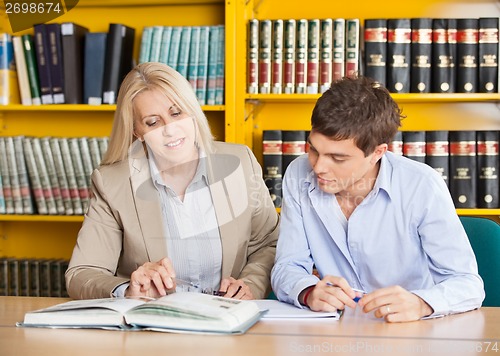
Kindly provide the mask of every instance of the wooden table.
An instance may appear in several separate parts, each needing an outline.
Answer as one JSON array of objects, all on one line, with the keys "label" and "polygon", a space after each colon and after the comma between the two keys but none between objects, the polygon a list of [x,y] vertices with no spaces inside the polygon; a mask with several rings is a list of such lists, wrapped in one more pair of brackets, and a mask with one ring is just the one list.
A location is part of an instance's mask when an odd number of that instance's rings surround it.
[{"label": "wooden table", "polygon": [[372,355],[479,355],[487,354],[500,355],[500,308],[487,308],[442,318],[401,324],[390,324],[357,310],[347,310],[340,321],[325,320],[303,321],[260,321],[243,336],[223,336],[176,334],[143,331],[138,332],[74,329],[52,329],[18,328],[15,323],[22,320],[26,311],[47,307],[68,300],[60,298],[0,297],[0,356],[21,355],[151,355],[155,356],[164,355],[281,355],[286,356],[299,354]]}]

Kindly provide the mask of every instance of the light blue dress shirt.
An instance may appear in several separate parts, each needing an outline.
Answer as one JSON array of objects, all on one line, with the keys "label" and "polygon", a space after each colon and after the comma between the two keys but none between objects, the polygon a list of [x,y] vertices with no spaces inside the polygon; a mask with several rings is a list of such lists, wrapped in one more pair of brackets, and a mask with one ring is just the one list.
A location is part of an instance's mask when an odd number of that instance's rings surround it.
[{"label": "light blue dress shirt", "polygon": [[283,183],[283,200],[280,230],[275,265],[272,271],[272,286],[279,300],[300,306],[298,296],[302,290],[319,282],[312,272],[314,265],[322,278],[327,275],[344,277],[352,287],[370,292],[388,286],[399,285],[421,297],[433,308],[435,316],[466,311],[480,307],[484,297],[483,282],[479,275],[475,257],[467,236],[457,215],[448,189],[442,178],[430,166],[388,152],[382,157],[379,173],[372,190],[356,208],[347,221],[334,195],[323,192],[318,185],[306,154],[294,160],[287,169]]}]

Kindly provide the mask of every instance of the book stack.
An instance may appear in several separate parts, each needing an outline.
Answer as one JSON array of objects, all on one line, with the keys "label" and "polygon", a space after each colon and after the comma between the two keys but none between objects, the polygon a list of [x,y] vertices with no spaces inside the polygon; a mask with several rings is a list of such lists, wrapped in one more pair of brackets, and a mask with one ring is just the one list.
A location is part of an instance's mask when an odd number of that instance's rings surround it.
[{"label": "book stack", "polygon": [[44,297],[67,297],[67,294],[64,275],[67,269],[69,261],[62,259],[46,259],[24,258],[0,257],[0,296],[21,296]]},{"label": "book stack", "polygon": [[97,105],[104,104],[115,104],[118,89],[125,75],[132,69],[133,63],[134,29],[121,24],[110,24],[108,32],[91,33],[87,28],[72,22],[63,23],[38,24],[34,26],[34,34],[28,34],[13,36],[15,61],[18,69],[17,79],[22,105],[59,104],[86,104]]},{"label": "book stack", "polygon": [[[456,208],[500,208],[500,168],[499,151],[500,131],[398,131],[390,143],[388,148],[391,152],[430,166],[438,172],[448,186]],[[277,207],[281,206],[281,193],[282,177],[291,161],[308,151],[306,143],[308,132],[301,130],[292,131],[278,130],[263,130],[263,166],[264,178]]]},{"label": "book stack", "polygon": [[90,177],[93,170],[98,167],[107,147],[107,137],[87,137],[73,138],[9,136],[0,138],[0,214],[76,215],[80,215],[87,211],[90,185]]},{"label": "book stack", "polygon": [[224,104],[225,28],[222,24],[215,26],[151,26],[145,27],[142,34],[140,48],[139,63],[150,62],[159,62],[167,64],[176,70],[190,82],[198,98],[200,105],[220,105]]},{"label": "book stack", "polygon": [[402,154],[409,158],[429,165],[439,173],[448,186],[456,208],[500,208],[499,191],[500,182],[499,173],[500,168],[498,143],[500,131],[444,131],[409,131],[399,132],[389,147],[389,150],[398,153],[398,141],[402,144],[403,150]]},{"label": "book stack", "polygon": [[305,94],[318,94],[328,89],[333,81],[341,78],[346,75],[352,75],[360,71],[360,24],[358,19],[328,18],[324,19],[291,19],[261,20],[253,19],[248,23],[247,80],[247,93],[278,94]]}]

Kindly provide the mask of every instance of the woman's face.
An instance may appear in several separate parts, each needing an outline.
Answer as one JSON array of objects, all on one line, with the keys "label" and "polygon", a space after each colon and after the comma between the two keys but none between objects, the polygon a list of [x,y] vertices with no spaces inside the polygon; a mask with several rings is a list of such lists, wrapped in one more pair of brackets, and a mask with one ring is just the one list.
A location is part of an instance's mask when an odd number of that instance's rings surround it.
[{"label": "woman's face", "polygon": [[194,119],[186,113],[182,112],[171,100],[158,90],[149,90],[143,92],[136,96],[133,103],[134,107],[134,133],[139,139],[144,140],[152,151],[160,169],[165,164],[170,166],[180,164],[188,163],[198,158],[198,151],[195,144],[197,132]]}]

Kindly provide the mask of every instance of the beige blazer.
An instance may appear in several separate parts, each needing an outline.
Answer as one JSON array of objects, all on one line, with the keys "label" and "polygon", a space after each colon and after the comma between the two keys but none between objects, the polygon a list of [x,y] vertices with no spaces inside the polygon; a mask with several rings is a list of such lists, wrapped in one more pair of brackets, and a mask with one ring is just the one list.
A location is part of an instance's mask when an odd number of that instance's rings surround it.
[{"label": "beige blazer", "polygon": [[[129,281],[131,273],[147,261],[156,262],[167,256],[165,229],[163,227],[159,195],[152,182],[148,161],[140,143],[136,143],[132,147],[130,159],[96,169],[92,175],[92,192],[89,208],[80,231],[66,275],[66,285],[70,297],[80,299],[100,298],[109,297],[116,287]],[[250,288],[255,298],[264,298],[270,290],[270,272],[273,265],[278,234],[279,218],[263,180],[261,168],[248,146],[217,142],[215,151],[207,159],[208,179],[220,231],[222,250],[222,277],[242,278]]]}]

